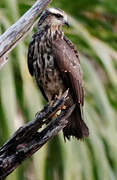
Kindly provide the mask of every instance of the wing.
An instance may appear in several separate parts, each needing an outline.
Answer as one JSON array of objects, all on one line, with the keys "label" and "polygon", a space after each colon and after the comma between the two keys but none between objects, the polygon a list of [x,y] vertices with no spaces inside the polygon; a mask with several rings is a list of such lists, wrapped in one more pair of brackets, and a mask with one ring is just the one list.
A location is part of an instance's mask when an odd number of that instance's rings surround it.
[{"label": "wing", "polygon": [[27,59],[28,67],[30,73],[33,77],[33,64],[35,60],[34,57],[35,41],[33,38],[29,45],[28,50],[28,55]]},{"label": "wing", "polygon": [[[28,48],[28,55],[27,59],[28,67],[30,74],[33,76],[36,70],[34,70],[34,64],[37,60],[37,56],[35,54],[37,53],[35,53],[38,47],[38,44],[39,37],[37,37],[36,38],[36,34],[34,34]],[[43,95],[48,102],[48,99],[45,93],[43,88],[42,88],[38,82],[37,83]],[[38,38],[38,40],[36,39],[37,38]]]},{"label": "wing", "polygon": [[80,63],[78,56],[77,50],[76,50],[71,42],[65,37],[62,39],[58,39],[54,41],[53,42],[53,50],[55,57],[55,62],[57,65],[64,79],[66,79],[67,85],[69,87],[72,94],[73,98],[74,99],[76,103],[81,104],[83,107],[84,99],[84,93],[82,83],[82,74],[81,70]]},{"label": "wing", "polygon": [[32,39],[29,45],[28,50],[28,55],[27,60],[28,58],[27,64],[28,62],[28,68],[31,75],[33,76],[34,66],[34,62],[36,62],[37,58],[37,51],[40,51],[38,50],[39,42],[40,40],[42,35],[43,35],[44,32],[39,32],[41,33],[35,32],[37,33],[33,34]]}]

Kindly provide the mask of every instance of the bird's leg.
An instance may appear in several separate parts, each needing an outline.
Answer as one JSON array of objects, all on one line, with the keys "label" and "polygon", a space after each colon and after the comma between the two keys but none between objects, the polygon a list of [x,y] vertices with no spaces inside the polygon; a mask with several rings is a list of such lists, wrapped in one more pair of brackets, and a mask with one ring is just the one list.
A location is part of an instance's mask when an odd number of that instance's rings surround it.
[{"label": "bird's leg", "polygon": [[[56,95],[53,100],[50,95],[49,97],[48,95],[48,102],[49,100],[48,105],[50,107],[54,106],[53,105],[56,101],[58,99]],[[57,118],[57,114],[55,113],[59,110],[57,109],[56,111],[51,114],[45,122],[45,124],[48,124],[53,118]]]},{"label": "bird's leg", "polygon": [[[56,94],[56,98],[58,99],[62,96],[63,92],[64,91],[60,90],[59,93],[58,97]],[[60,110],[65,110],[67,108],[63,103],[63,106],[58,109]]]},{"label": "bird's leg", "polygon": [[[49,96],[48,100],[49,102],[49,106],[52,106],[54,102],[56,102],[59,98],[60,100],[60,98],[62,95],[62,91],[60,91],[58,96],[57,93],[52,100],[52,96]],[[55,112],[51,114],[47,121],[47,124],[49,120],[50,122],[53,118],[57,118],[58,116],[57,112],[62,109],[60,108],[58,108]]]},{"label": "bird's leg", "polygon": [[[60,88],[59,93],[58,95],[55,95],[55,99],[60,99],[61,95],[62,97],[63,92]],[[67,107],[63,104],[64,105],[60,107],[57,112],[63,110],[65,110]],[[57,115],[59,114],[55,113],[55,117],[59,116]]]},{"label": "bird's leg", "polygon": [[64,104],[62,107],[62,110],[65,110],[67,108]]},{"label": "bird's leg", "polygon": [[[47,125],[52,119],[56,118],[55,119],[59,116],[57,115],[60,114],[63,109],[64,111],[67,107],[64,105],[64,101],[63,100],[63,105],[60,106],[53,112],[51,114],[45,122]],[[53,105],[57,102],[56,101],[60,100],[63,95],[64,94],[65,94],[65,92],[63,93],[61,90],[59,94],[60,95],[56,95],[55,94],[54,99],[50,98],[48,98],[48,102],[49,100],[47,107],[47,108],[50,107],[50,108],[54,106]],[[68,91],[67,92],[68,94]]]}]

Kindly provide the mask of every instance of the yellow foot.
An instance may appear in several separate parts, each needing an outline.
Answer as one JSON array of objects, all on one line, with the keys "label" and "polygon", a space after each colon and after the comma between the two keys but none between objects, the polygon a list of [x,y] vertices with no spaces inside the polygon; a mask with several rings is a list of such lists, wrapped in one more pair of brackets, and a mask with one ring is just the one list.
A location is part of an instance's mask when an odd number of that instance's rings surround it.
[{"label": "yellow foot", "polygon": [[54,114],[53,117],[53,118],[57,118],[58,116],[58,114]]},{"label": "yellow foot", "polygon": [[55,95],[55,98],[58,99],[60,97],[57,95]]},{"label": "yellow foot", "polygon": [[61,109],[65,110],[67,108],[64,104],[63,107]]}]

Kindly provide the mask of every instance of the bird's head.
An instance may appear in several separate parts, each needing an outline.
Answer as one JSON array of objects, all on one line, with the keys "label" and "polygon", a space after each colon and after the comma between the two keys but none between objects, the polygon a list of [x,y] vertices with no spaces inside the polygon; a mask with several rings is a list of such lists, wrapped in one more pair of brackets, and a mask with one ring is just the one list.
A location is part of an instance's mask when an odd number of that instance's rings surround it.
[{"label": "bird's head", "polygon": [[42,14],[39,20],[39,21],[38,25],[43,27],[44,26],[48,25],[47,26],[58,28],[56,27],[62,27],[63,24],[67,25],[68,26],[69,26],[68,19],[67,21],[67,16],[61,9],[55,8],[49,8],[45,10]]}]

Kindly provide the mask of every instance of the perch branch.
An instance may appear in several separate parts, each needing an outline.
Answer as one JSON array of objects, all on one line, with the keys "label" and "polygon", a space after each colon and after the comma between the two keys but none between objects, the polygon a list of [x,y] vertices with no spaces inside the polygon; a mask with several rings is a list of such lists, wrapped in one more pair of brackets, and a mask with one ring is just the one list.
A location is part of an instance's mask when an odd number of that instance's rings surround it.
[{"label": "perch branch", "polygon": [[[8,61],[8,54],[19,42],[22,39],[31,31],[33,27],[37,22],[35,20],[39,15],[41,12],[52,0],[37,0],[33,6],[21,17],[18,21],[6,30],[0,37],[0,69],[2,68],[4,64]],[[35,23],[33,22],[35,21]]]},{"label": "perch branch", "polygon": [[[49,122],[49,121],[50,117],[62,107],[65,101],[68,97],[68,89],[61,97],[60,99],[54,101],[53,105],[52,106],[46,105],[42,111],[37,114],[34,120],[19,128],[14,134],[0,149],[0,180],[2,180],[9,175],[12,171],[16,169],[17,166],[21,164],[21,162],[25,160],[26,158],[30,156],[43,146],[46,142],[55,136],[59,131],[65,127],[67,123],[67,119],[71,114],[74,108],[74,104],[73,106],[61,111],[61,112],[56,119],[54,119]],[[42,130],[38,132],[39,131],[37,130],[41,128],[43,124],[47,124],[46,127]]]}]

